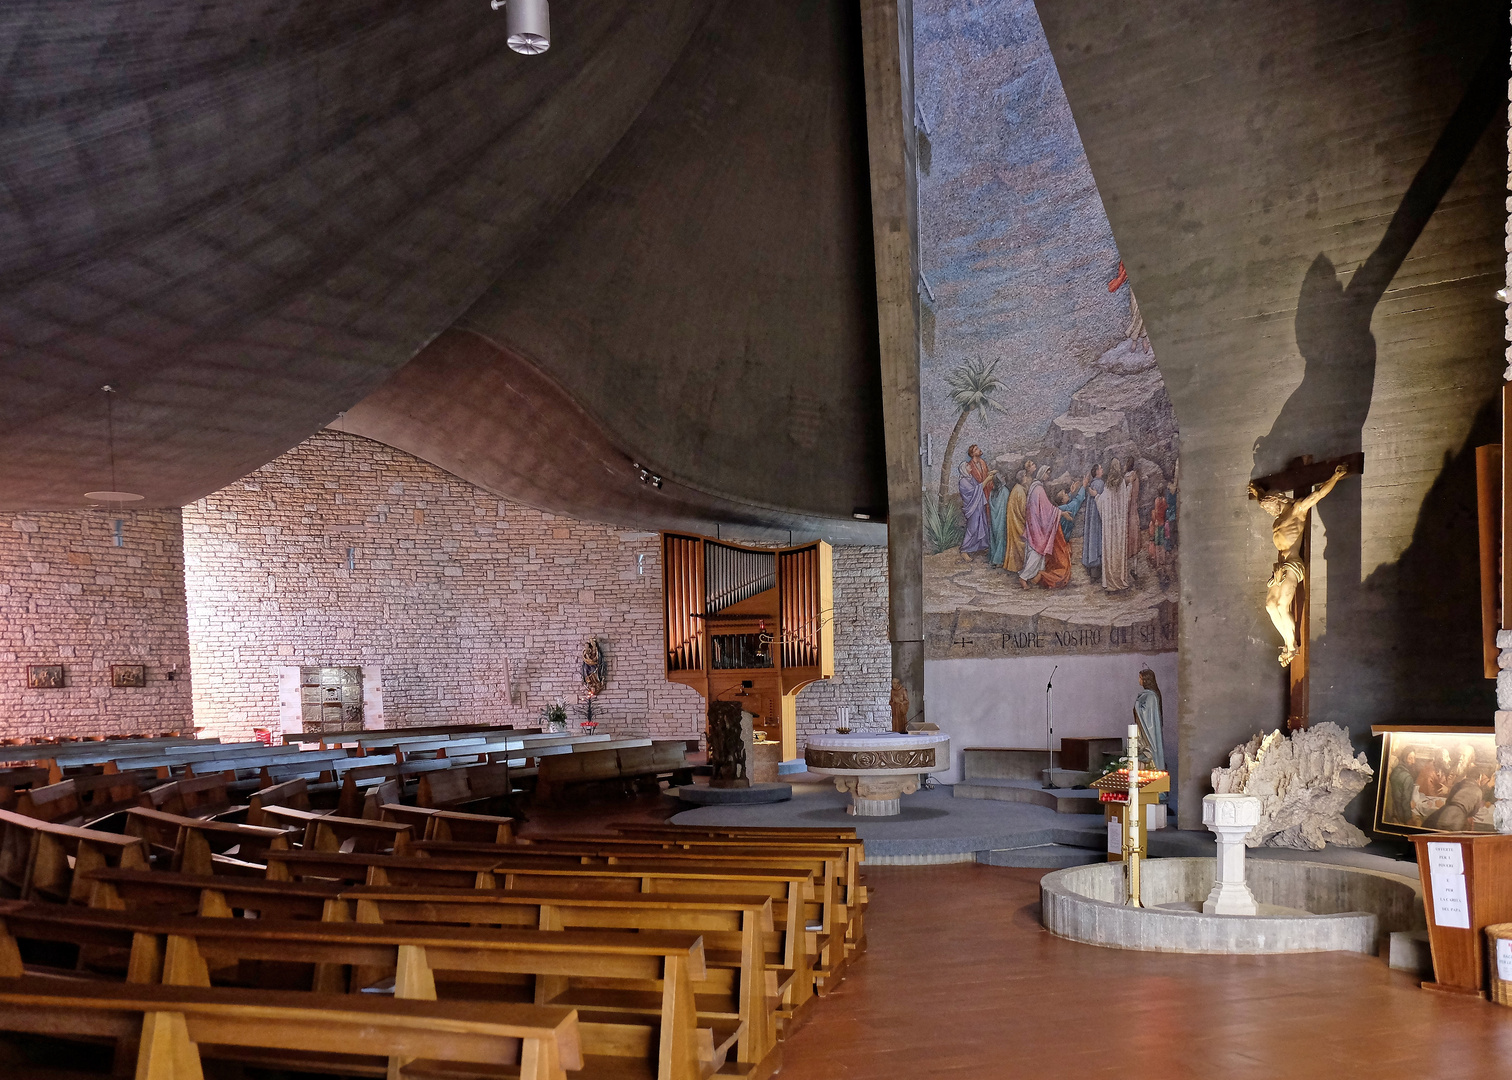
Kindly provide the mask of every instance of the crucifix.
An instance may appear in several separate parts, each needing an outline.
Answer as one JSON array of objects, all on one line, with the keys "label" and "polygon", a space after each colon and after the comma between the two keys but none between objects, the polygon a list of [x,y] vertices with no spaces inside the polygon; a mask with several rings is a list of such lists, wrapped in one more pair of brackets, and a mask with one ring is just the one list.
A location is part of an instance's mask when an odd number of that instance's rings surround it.
[{"label": "crucifix", "polygon": [[1289,676],[1288,730],[1302,730],[1308,727],[1309,692],[1308,675],[1311,556],[1310,533],[1311,511],[1345,476],[1363,474],[1364,454],[1358,453],[1317,463],[1309,455],[1293,460],[1284,471],[1250,482],[1248,492],[1273,519],[1272,538],[1279,557],[1267,582],[1266,610],[1281,636],[1282,644],[1278,660]]}]

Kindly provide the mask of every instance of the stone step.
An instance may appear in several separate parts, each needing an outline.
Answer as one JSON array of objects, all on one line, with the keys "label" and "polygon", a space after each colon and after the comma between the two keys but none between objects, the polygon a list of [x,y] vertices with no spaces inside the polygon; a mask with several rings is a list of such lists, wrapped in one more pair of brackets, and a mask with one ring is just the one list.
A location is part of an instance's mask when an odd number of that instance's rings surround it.
[{"label": "stone step", "polygon": [[1031,781],[988,778],[962,780],[953,785],[954,797],[1029,803],[1046,807],[1064,814],[1100,814],[1102,809],[1096,789],[1046,789]]},{"label": "stone step", "polygon": [[1007,867],[1036,868],[1061,868],[1084,865],[1106,861],[1106,853],[1087,848],[1060,844],[1042,844],[1036,846],[980,851],[976,853],[976,860],[979,864]]}]

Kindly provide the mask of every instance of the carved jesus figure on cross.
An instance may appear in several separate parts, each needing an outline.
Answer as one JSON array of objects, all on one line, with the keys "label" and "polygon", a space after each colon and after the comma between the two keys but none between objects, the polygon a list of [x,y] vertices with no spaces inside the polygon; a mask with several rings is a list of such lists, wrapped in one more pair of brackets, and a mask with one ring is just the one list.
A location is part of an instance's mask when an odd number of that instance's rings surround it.
[{"label": "carved jesus figure on cross", "polygon": [[1289,667],[1297,656],[1301,645],[1298,629],[1297,610],[1307,588],[1308,563],[1302,551],[1310,510],[1332,491],[1335,485],[1352,471],[1347,463],[1339,463],[1320,486],[1298,499],[1278,491],[1269,491],[1253,480],[1248,487],[1249,493],[1273,519],[1272,538],[1279,556],[1267,584],[1266,611],[1282,638],[1283,644],[1278,657],[1281,666]]}]

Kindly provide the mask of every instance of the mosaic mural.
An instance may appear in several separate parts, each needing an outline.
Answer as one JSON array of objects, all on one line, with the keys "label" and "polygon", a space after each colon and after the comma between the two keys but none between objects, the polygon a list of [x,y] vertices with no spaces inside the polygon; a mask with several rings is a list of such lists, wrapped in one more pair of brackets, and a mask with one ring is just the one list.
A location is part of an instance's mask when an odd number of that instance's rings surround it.
[{"label": "mosaic mural", "polygon": [[923,303],[921,364],[922,422],[927,441],[924,495],[926,654],[930,659],[1175,650],[1180,517],[1176,422],[1130,281],[1118,251],[1033,3],[1027,0],[969,3],[915,0],[915,73],[920,141],[919,212]]}]

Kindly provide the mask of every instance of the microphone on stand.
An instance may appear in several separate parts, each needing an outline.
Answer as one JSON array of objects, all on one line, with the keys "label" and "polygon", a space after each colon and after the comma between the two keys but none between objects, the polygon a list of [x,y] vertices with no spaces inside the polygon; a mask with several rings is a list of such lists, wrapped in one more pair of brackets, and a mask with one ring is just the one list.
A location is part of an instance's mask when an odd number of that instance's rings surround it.
[{"label": "microphone on stand", "polygon": [[1051,747],[1052,730],[1051,717],[1051,705],[1054,674],[1058,671],[1058,663],[1053,668],[1046,689],[1046,730],[1047,766],[1043,787],[1048,789],[1054,787],[1050,772],[1053,768],[1053,751]]}]

